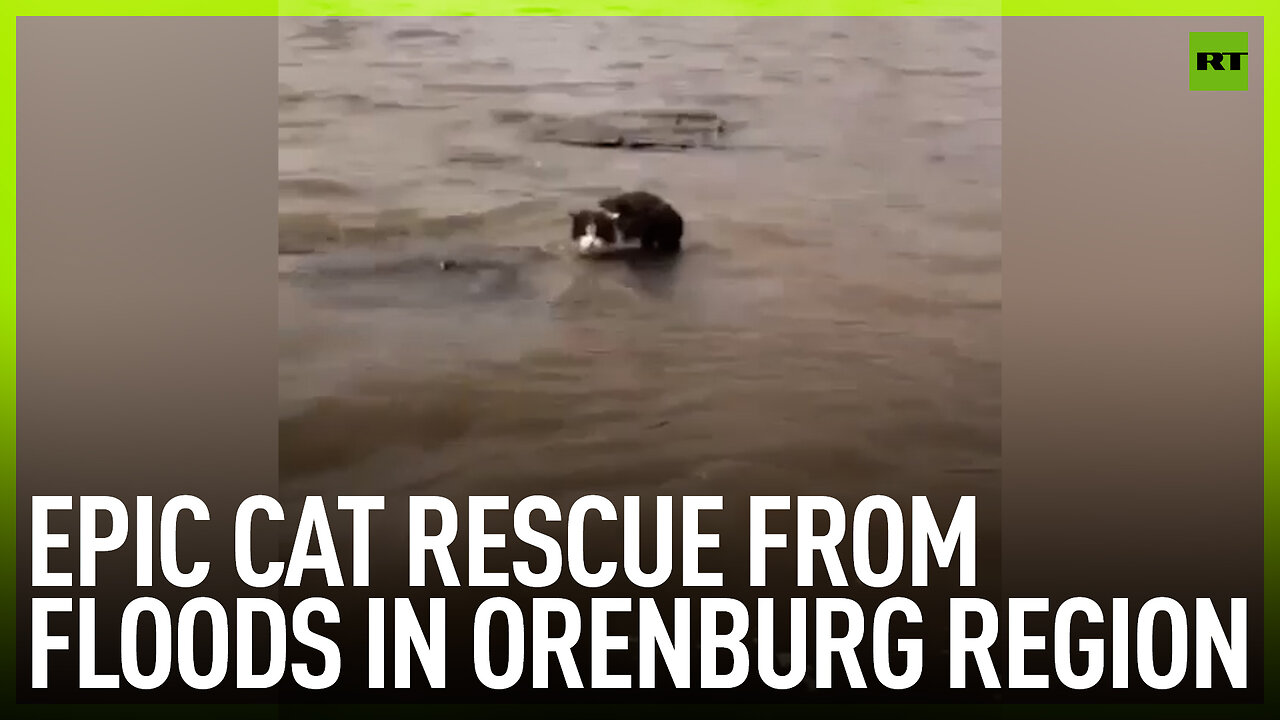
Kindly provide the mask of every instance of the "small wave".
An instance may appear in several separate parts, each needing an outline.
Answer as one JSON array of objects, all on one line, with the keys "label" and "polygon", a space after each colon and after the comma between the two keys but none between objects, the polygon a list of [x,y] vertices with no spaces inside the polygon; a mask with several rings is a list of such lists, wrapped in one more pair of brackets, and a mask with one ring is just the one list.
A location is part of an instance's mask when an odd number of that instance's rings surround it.
[{"label": "small wave", "polygon": [[948,226],[965,231],[990,232],[999,232],[1003,226],[1001,209],[976,209],[968,212],[937,213],[932,216],[934,220]]},{"label": "small wave", "polygon": [[467,247],[454,247],[449,250],[417,251],[411,253],[368,251],[316,256],[310,260],[291,263],[288,274],[299,277],[322,278],[386,278],[396,276],[437,276],[464,277],[487,273],[500,273],[554,257],[548,251],[535,247],[494,247],[477,244]]},{"label": "small wave", "polygon": [[[998,255],[978,256],[929,254],[907,251],[901,251],[896,254],[900,257],[923,264],[932,272],[943,275],[975,275],[998,274],[1002,273],[1002,258]],[[980,305],[970,309],[983,309]]]},{"label": "small wave", "polygon": [[278,103],[281,105],[295,105],[300,104],[309,100],[313,97],[313,93],[283,90],[278,93]]},{"label": "small wave", "polygon": [[680,96],[673,99],[679,104],[694,103],[702,105],[721,107],[759,102],[760,98],[751,94],[727,92],[717,93],[700,93]]},{"label": "small wave", "polygon": [[290,36],[289,40],[316,40],[317,44],[300,46],[304,49],[315,50],[342,50],[350,48],[353,44],[355,32],[358,28],[358,23],[338,18],[327,18],[319,24],[304,25],[302,30]]},{"label": "small wave", "polygon": [[292,254],[320,252],[330,249],[358,246],[384,246],[393,241],[405,240],[422,234],[422,222],[417,212],[410,210],[385,210],[380,212],[344,214],[321,212],[300,212],[281,213],[278,217],[278,252]]},{"label": "small wave", "polygon": [[324,127],[330,124],[330,121],[324,120],[316,120],[282,120],[278,122],[279,129],[312,129]]},{"label": "small wave", "polygon": [[522,115],[514,111],[500,111],[498,117],[507,123],[522,123],[527,127],[531,140],[581,146],[639,149],[683,149],[720,146],[726,135],[742,125],[727,121],[714,111],[703,109],[664,109],[637,110],[578,116],[535,114]]},{"label": "small wave", "polygon": [[736,45],[729,42],[689,41],[688,41],[682,44],[692,49],[711,50],[723,50],[734,49]]},{"label": "small wave", "polygon": [[277,182],[279,194],[306,197],[352,197],[358,195],[358,191],[353,187],[340,181],[328,178],[318,178],[309,177],[281,179]]},{"label": "small wave", "polygon": [[944,17],[940,19],[941,25],[946,28],[964,32],[971,32],[983,29],[984,25],[983,21],[974,18],[960,17]]},{"label": "small wave", "polygon": [[761,79],[765,82],[783,84],[797,84],[803,79],[803,73],[796,71],[774,71],[772,72],[766,72],[761,75]]},{"label": "small wave", "polygon": [[967,78],[974,77],[979,77],[985,74],[981,71],[941,68],[914,68],[892,67],[890,69],[904,76],[911,77]]},{"label": "small wave", "polygon": [[342,228],[332,217],[323,213],[288,213],[278,216],[278,251],[283,254],[304,254],[314,252],[327,245],[335,244],[342,238]]},{"label": "small wave", "polygon": [[346,105],[352,108],[366,108],[372,106],[374,101],[367,96],[355,93],[337,93],[329,95],[316,97],[318,99],[335,101]]},{"label": "small wave", "polygon": [[491,111],[490,115],[494,122],[501,124],[515,124],[527,122],[538,116],[538,114],[528,110],[518,109],[500,109]]},{"label": "small wave", "polygon": [[402,28],[391,32],[387,35],[388,39],[394,41],[417,40],[436,40],[449,45],[456,44],[461,39],[459,34],[428,28]]},{"label": "small wave", "polygon": [[[450,309],[490,313],[491,322],[531,314],[545,316],[550,306],[545,278],[568,271],[568,265],[547,263],[559,256],[553,252],[530,246],[498,248],[479,243],[461,244],[452,243],[446,248],[408,251],[373,249],[288,257],[278,262],[278,278],[304,295],[312,308],[342,311],[377,311],[385,317],[397,316],[411,323],[457,325],[457,319],[450,319]],[[470,316],[464,326],[453,328],[464,335],[478,329]]]},{"label": "small wave", "polygon": [[426,90],[440,92],[450,92],[474,94],[521,94],[554,93],[574,94],[589,91],[615,92],[628,90],[636,88],[636,83],[629,81],[580,81],[578,82],[552,82],[511,84],[493,83],[425,83],[422,87]]},{"label": "small wave", "polygon": [[465,72],[477,70],[491,71],[500,70],[510,70],[514,67],[512,62],[505,59],[483,60],[470,59],[453,63],[448,66],[449,70],[455,72]]},{"label": "small wave", "polygon": [[505,168],[522,163],[524,160],[521,156],[480,149],[469,149],[461,148],[451,151],[446,158],[446,163],[464,165],[483,168]]},{"label": "small wave", "polygon": [[422,86],[424,90],[446,93],[454,92],[459,93],[484,94],[523,94],[528,92],[530,88],[525,84],[468,83],[426,83]]},{"label": "small wave", "polygon": [[283,106],[297,106],[307,103],[335,103],[343,106],[348,111],[389,110],[442,110],[453,109],[458,106],[452,103],[428,105],[387,99],[376,99],[357,93],[317,93],[282,89],[278,96],[278,103]]},{"label": "small wave", "polygon": [[436,111],[457,109],[457,104],[433,104],[429,105],[396,101],[375,101],[370,104],[371,108],[377,110],[429,110]]},{"label": "small wave", "polygon": [[556,200],[527,200],[475,212],[431,216],[417,209],[395,209],[366,213],[286,212],[278,215],[278,248],[281,253],[294,254],[320,252],[327,249],[357,246],[384,245],[390,242],[411,239],[443,240],[497,230],[509,231],[526,223],[544,223],[551,217],[550,210],[556,206]]},{"label": "small wave", "polygon": [[839,292],[847,307],[865,306],[878,308],[889,313],[903,317],[923,317],[938,318],[950,316],[958,312],[971,311],[998,311],[1002,308],[1000,300],[969,300],[940,295],[923,295],[903,290],[895,290],[884,286],[862,285],[852,285]]}]

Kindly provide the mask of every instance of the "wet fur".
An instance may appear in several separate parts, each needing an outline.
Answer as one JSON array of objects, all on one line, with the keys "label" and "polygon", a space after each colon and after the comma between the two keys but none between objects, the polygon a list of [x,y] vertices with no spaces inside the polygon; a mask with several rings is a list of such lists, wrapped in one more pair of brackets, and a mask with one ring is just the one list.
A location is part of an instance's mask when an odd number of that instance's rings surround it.
[{"label": "wet fur", "polygon": [[638,243],[643,250],[661,254],[673,254],[681,251],[684,226],[682,217],[671,205],[656,195],[642,191],[635,191],[603,199],[599,203],[600,210],[583,210],[569,214],[573,220],[571,236],[581,244],[580,238],[595,236],[602,246],[612,246],[622,242]]}]

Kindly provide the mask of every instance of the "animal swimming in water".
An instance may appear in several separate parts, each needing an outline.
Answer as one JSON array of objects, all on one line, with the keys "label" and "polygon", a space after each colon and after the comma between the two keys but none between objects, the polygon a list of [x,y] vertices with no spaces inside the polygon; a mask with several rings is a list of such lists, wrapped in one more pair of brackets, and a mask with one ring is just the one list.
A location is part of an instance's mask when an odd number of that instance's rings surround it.
[{"label": "animal swimming in water", "polygon": [[581,253],[588,253],[636,245],[645,251],[662,254],[673,254],[681,251],[684,226],[683,217],[661,197],[645,191],[634,191],[606,198],[599,202],[599,209],[580,210],[569,214],[572,219],[571,236],[576,242]]}]

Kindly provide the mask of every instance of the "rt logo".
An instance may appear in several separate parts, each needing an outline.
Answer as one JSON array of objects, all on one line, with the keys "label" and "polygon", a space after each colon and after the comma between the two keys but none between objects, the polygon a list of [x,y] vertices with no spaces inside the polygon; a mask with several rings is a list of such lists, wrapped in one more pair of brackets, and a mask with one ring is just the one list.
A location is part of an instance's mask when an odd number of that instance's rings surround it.
[{"label": "rt logo", "polygon": [[1189,36],[1190,64],[1190,91],[1248,91],[1248,32],[1190,32]]}]

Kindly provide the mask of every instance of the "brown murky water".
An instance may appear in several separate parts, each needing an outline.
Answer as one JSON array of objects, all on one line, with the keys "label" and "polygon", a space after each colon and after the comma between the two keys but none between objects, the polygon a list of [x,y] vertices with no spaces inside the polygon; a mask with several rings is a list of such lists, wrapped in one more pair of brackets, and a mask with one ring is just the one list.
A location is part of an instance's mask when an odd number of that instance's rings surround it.
[{"label": "brown murky water", "polygon": [[[333,492],[475,494],[779,491],[845,493],[997,487],[1000,467],[1001,147],[999,19],[517,18],[282,20],[280,24],[280,489],[286,497]],[[566,211],[633,187],[662,193],[686,216],[686,253],[672,265],[585,261],[572,256]],[[534,123],[570,123],[596,113],[665,109],[714,112],[730,128],[717,146],[667,152],[565,145],[530,132]]]}]

